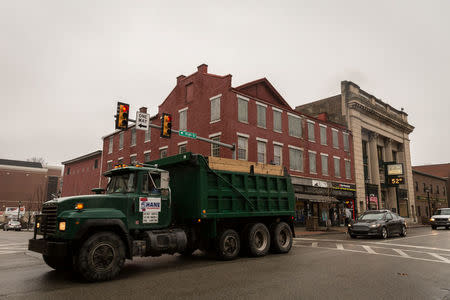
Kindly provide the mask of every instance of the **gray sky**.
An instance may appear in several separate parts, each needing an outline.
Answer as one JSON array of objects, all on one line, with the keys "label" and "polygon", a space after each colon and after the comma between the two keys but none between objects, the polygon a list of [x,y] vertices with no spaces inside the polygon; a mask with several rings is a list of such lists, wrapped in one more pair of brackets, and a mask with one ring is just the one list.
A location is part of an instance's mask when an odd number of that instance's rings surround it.
[{"label": "gray sky", "polygon": [[415,130],[410,136],[413,165],[449,162],[450,97],[448,92],[450,77],[450,1],[188,1],[20,1],[0,0],[0,101],[2,114],[0,130],[0,158],[24,160],[34,156],[42,157],[52,165],[102,148],[101,137],[113,131],[116,101],[121,100],[131,104],[131,116],[140,106],[147,106],[152,115],[173,88],[178,74],[190,75],[202,63],[209,64],[209,72],[221,75],[233,74],[233,87],[266,76],[292,107],[340,93],[340,80],[351,80],[367,91],[398,109],[404,107]]}]

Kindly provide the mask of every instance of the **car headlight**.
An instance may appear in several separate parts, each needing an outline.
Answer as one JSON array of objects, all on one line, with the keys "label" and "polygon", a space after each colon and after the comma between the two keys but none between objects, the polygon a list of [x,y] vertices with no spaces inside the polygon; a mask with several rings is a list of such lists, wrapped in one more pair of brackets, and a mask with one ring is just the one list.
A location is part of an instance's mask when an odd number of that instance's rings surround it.
[{"label": "car headlight", "polygon": [[352,227],[352,224],[348,224],[348,227]]},{"label": "car headlight", "polygon": [[374,224],[370,225],[370,228],[376,228],[381,226],[381,224]]},{"label": "car headlight", "polygon": [[431,223],[432,222],[436,220],[434,218],[430,218]]},{"label": "car headlight", "polygon": [[60,222],[59,223],[59,230],[61,231],[65,231],[66,229],[66,222],[64,221]]}]

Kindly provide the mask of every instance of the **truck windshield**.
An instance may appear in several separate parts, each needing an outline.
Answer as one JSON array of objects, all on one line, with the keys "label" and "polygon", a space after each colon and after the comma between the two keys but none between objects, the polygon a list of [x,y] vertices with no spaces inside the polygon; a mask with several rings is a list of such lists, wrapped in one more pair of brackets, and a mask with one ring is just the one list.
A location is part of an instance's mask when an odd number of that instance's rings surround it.
[{"label": "truck windshield", "polygon": [[109,183],[108,183],[106,192],[107,194],[118,193],[130,193],[135,192],[136,182],[136,177],[135,173],[127,173],[123,174],[119,174],[112,176],[111,177]]},{"label": "truck windshield", "polygon": [[438,209],[436,213],[436,215],[450,215],[450,208],[447,208],[443,209]]}]

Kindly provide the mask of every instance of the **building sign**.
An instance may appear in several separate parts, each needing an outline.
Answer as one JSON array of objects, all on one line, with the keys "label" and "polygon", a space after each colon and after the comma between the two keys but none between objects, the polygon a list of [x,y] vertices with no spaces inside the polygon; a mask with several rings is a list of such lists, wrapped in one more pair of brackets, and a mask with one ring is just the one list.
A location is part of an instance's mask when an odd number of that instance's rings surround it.
[{"label": "building sign", "polygon": [[395,164],[387,164],[387,174],[388,176],[403,175],[403,164],[401,163],[397,163]]},{"label": "building sign", "polygon": [[328,183],[325,181],[316,180],[312,180],[312,186],[326,188],[328,187]]},{"label": "building sign", "polygon": [[352,184],[334,183],[333,181],[332,186],[333,189],[341,190],[352,191],[356,191],[356,186]]}]

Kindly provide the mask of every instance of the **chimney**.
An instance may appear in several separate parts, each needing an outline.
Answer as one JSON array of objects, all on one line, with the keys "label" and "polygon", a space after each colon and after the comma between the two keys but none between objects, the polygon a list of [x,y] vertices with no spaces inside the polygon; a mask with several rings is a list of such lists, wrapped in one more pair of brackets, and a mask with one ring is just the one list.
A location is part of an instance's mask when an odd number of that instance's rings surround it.
[{"label": "chimney", "polygon": [[147,113],[147,107],[141,107],[139,110],[139,112],[143,113]]},{"label": "chimney", "polygon": [[328,121],[328,114],[325,112],[321,112],[323,113],[319,113],[317,116],[317,119],[324,121]]},{"label": "chimney", "polygon": [[179,75],[177,78],[177,85],[179,85],[181,81],[185,78],[187,77],[184,75]]},{"label": "chimney", "polygon": [[205,64],[202,64],[197,67],[198,68],[198,72],[201,73],[207,73],[207,68],[209,67]]}]

